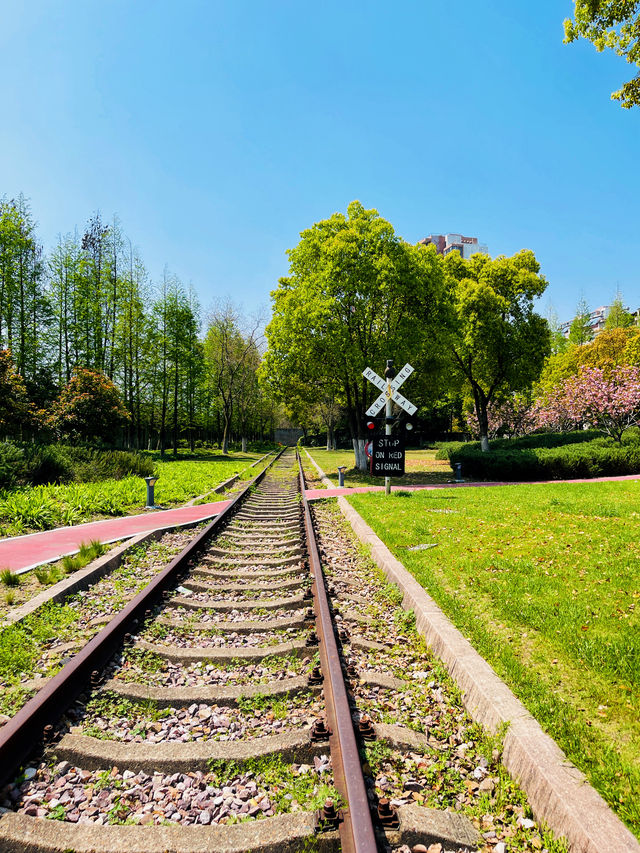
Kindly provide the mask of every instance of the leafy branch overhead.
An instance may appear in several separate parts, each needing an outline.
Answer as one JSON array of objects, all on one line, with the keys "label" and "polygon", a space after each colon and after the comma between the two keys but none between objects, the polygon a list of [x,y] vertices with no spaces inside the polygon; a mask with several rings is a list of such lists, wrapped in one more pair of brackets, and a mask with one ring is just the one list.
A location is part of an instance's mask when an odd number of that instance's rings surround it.
[{"label": "leafy branch overhead", "polygon": [[[565,43],[570,43],[582,37],[591,41],[599,52],[609,49],[625,58],[627,62],[640,68],[640,2],[636,0],[575,0],[574,17],[564,21]],[[612,99],[620,101],[621,106],[627,109],[640,104],[640,73],[622,85],[620,89],[612,93]]]}]

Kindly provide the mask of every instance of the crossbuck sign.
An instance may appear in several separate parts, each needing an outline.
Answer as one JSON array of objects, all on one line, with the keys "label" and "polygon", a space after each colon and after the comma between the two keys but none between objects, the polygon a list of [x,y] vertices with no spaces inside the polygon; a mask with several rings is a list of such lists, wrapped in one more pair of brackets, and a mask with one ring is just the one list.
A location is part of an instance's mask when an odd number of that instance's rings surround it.
[{"label": "crossbuck sign", "polygon": [[383,392],[380,395],[369,408],[366,412],[367,415],[372,417],[378,414],[390,399],[396,403],[410,415],[413,415],[418,408],[402,395],[397,390],[410,375],[414,372],[414,368],[408,362],[398,373],[393,380],[387,382],[370,368],[364,370],[362,375]]}]

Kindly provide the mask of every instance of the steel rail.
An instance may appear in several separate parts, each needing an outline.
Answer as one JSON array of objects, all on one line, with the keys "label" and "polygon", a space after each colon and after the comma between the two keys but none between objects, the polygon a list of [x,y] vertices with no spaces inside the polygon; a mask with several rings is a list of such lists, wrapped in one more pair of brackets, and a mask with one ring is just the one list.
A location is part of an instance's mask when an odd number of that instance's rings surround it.
[{"label": "steel rail", "polygon": [[274,458],[184,549],[56,674],[0,729],[0,787],[10,780],[33,750],[42,742],[44,729],[59,718],[86,687],[93,673],[105,665],[121,644],[126,634],[142,621],[146,612],[164,590],[181,573],[188,563],[205,545],[216,529],[234,513],[251,488],[262,480],[266,473],[287,448],[283,448]]},{"label": "steel rail", "polygon": [[356,739],[327,594],[308,501],[305,496],[305,481],[300,457],[298,453],[299,479],[303,506],[304,520],[311,573],[313,577],[312,587],[323,682],[323,690],[327,711],[327,723],[331,733],[329,739],[336,786],[348,805],[339,826],[342,853],[376,853],[377,847],[374,828]]}]

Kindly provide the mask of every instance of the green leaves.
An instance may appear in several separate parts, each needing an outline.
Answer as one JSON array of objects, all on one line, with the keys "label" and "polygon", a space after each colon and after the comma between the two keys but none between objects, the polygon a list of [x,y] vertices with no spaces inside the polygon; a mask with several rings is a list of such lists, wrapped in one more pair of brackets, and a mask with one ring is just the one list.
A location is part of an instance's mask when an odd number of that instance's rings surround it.
[{"label": "green leaves", "polygon": [[[597,3],[592,0],[575,0],[574,18],[564,20],[565,43],[571,43],[581,37],[591,41],[599,52],[610,49],[630,63],[640,67],[640,40],[638,36],[640,29],[640,3],[636,0],[601,0]],[[627,109],[640,104],[640,73],[611,95],[612,99],[620,101],[622,107]]]},{"label": "green leaves", "polygon": [[278,400],[289,401],[293,397],[309,405],[321,393],[333,397],[346,408],[354,439],[360,431],[360,420],[374,393],[360,374],[367,365],[382,371],[386,358],[395,357],[397,365],[409,360],[417,369],[429,356],[429,332],[438,315],[445,289],[445,280],[440,259],[425,247],[409,245],[396,236],[392,226],[374,210],[367,210],[355,200],[348,207],[347,214],[337,213],[302,232],[299,244],[289,251],[290,272],[273,294],[273,317],[266,331],[269,346],[264,371]]}]

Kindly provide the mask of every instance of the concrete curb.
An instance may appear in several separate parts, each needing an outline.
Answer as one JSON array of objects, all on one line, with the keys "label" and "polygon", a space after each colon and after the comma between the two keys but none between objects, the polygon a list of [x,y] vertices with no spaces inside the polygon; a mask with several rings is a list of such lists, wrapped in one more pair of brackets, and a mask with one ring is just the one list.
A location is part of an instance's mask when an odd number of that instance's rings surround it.
[{"label": "concrete curb", "polygon": [[166,533],[179,529],[190,528],[202,522],[198,521],[179,525],[173,525],[138,534],[133,537],[128,538],[119,546],[93,561],[83,568],[53,585],[11,612],[0,623],[0,630],[8,625],[17,623],[49,602],[60,603],[75,593],[87,589],[95,582],[116,569],[123,561],[129,549],[146,542],[159,539]]},{"label": "concrete curb", "polygon": [[403,592],[403,608],[415,610],[417,628],[432,650],[442,661],[462,692],[463,701],[472,718],[494,733],[505,723],[509,726],[504,740],[503,765],[519,783],[527,795],[536,818],[545,822],[558,835],[566,838],[573,853],[640,853],[640,844],[566,756],[489,665],[452,624],[423,588],[344,498],[338,498],[338,505],[361,541],[371,546],[372,559]]}]

